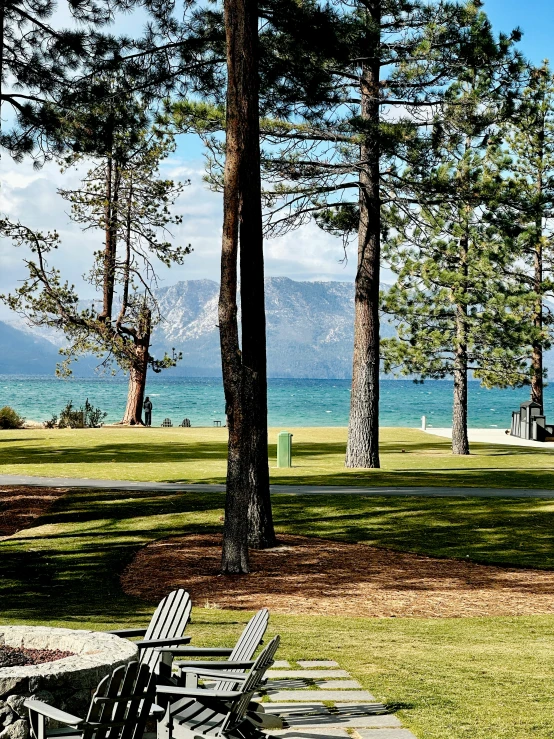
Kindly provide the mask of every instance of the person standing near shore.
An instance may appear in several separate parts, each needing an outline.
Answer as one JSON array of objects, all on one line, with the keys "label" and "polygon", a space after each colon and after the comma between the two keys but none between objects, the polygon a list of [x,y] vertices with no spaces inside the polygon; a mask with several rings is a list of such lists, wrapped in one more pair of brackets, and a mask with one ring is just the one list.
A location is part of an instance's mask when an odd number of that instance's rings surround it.
[{"label": "person standing near shore", "polygon": [[147,395],[144,402],[143,407],[145,411],[145,425],[149,427],[151,426],[152,418],[152,410],[153,406],[148,396]]}]

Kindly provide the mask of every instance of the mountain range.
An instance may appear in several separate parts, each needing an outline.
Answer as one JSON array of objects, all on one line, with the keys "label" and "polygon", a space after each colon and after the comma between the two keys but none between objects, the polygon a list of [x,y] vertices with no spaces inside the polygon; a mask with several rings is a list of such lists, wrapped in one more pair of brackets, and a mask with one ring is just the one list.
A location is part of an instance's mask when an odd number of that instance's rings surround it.
[{"label": "mountain range", "polygon": [[[266,304],[268,375],[272,377],[290,378],[349,379],[351,375],[354,311],[354,285],[350,282],[319,282],[295,281],[285,277],[267,277],[265,285]],[[188,280],[155,290],[164,319],[155,329],[152,339],[152,353],[159,358],[173,349],[184,357],[177,367],[166,371],[172,376],[221,376],[218,323],[218,283],[210,280]],[[0,374],[53,376],[59,357],[58,349],[64,345],[64,335],[48,328],[27,326],[21,318],[14,318],[6,322],[0,322]],[[92,356],[82,358],[72,366],[75,377],[92,377],[99,360]],[[380,334],[385,337],[396,334],[394,326],[383,319]],[[554,349],[545,352],[545,366],[554,366]],[[83,307],[92,305],[88,301]]]},{"label": "mountain range", "polygon": [[[350,378],[352,358],[354,285],[349,282],[302,282],[283,277],[268,277],[266,281],[266,302],[268,373],[270,377],[317,378]],[[164,320],[155,329],[152,340],[152,353],[158,357],[173,348],[184,355],[177,368],[168,371],[174,376],[220,376],[220,359],[217,309],[219,284],[210,280],[189,280],[156,290]],[[26,326],[19,318],[8,323],[0,323],[0,374],[23,374],[52,375],[59,357],[57,349],[64,344],[63,337],[47,329]],[[93,357],[77,362],[74,372],[76,376],[92,375],[97,361]],[[394,328],[385,323],[381,330],[383,335],[393,335]]]}]

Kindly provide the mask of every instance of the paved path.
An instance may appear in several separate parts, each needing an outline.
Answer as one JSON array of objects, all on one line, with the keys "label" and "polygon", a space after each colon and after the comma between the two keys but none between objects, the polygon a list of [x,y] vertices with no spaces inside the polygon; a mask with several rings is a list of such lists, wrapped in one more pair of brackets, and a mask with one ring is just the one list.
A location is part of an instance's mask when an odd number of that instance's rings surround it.
[{"label": "paved path", "polygon": [[[303,669],[291,668],[290,663],[281,661],[275,663],[274,668],[267,673],[268,681],[262,692],[270,700],[264,706],[267,713],[276,713],[284,719],[285,727],[280,730],[267,732],[269,736],[281,736],[287,739],[326,739],[332,737],[363,739],[416,739],[412,732],[404,728],[396,715],[392,714],[367,691],[361,690],[361,686],[346,671],[338,669],[339,665],[331,660],[316,661],[299,661],[298,665]],[[338,680],[339,676],[346,679]]]},{"label": "paved path", "polygon": [[[505,489],[466,487],[394,487],[390,486],[372,487],[365,487],[294,485],[271,485],[272,494],[305,495],[353,495],[377,497],[382,496],[465,497],[492,498],[554,498],[554,489],[525,489],[521,488]],[[155,492],[174,491],[224,492],[226,486],[215,484],[150,482],[58,477],[42,477],[0,474],[0,485],[16,485],[50,487],[107,489],[111,490]]]},{"label": "paved path", "polygon": [[[531,447],[540,449],[545,452],[554,452],[554,442],[543,442],[521,439],[505,433],[505,429],[501,428],[482,428],[480,429],[468,429],[468,438],[470,443],[474,442],[508,446]],[[439,428],[427,427],[426,433],[444,438],[452,438],[452,428]]]}]

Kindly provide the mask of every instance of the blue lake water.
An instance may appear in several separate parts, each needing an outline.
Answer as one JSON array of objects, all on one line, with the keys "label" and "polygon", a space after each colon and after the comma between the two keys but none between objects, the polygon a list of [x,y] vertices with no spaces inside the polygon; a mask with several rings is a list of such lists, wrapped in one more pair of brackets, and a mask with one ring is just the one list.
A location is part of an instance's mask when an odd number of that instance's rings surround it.
[{"label": "blue lake water", "polygon": [[[28,419],[43,421],[55,414],[71,399],[76,406],[82,404],[86,399],[108,413],[107,422],[115,422],[121,419],[125,407],[127,384],[126,379],[79,379],[63,380],[0,375],[0,406],[10,405]],[[268,392],[269,422],[270,426],[347,426],[351,382],[339,380],[270,379]],[[187,416],[194,426],[212,426],[215,419],[225,423],[223,389],[218,378],[172,378],[154,377],[148,383],[147,392],[153,403],[153,425],[159,425],[168,416],[176,426]],[[446,381],[431,381],[419,386],[408,380],[382,380],[381,385],[380,423],[384,426],[420,427],[422,414],[427,416],[428,425],[443,427],[451,425],[452,385]],[[473,380],[469,390],[469,426],[474,427],[509,428],[512,410],[529,397],[529,390],[525,388],[514,390],[486,390]],[[554,397],[547,387],[545,414],[554,421]]]}]

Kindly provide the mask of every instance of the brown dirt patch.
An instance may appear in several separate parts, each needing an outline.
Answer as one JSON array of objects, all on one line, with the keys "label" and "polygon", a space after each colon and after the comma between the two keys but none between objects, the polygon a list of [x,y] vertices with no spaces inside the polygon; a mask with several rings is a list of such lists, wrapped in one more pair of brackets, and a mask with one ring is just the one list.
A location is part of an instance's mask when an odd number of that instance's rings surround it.
[{"label": "brown dirt patch", "polygon": [[11,535],[22,529],[29,527],[36,518],[46,512],[54,502],[66,493],[66,489],[15,486],[17,487],[0,487],[0,539]]},{"label": "brown dirt patch", "polygon": [[247,576],[222,576],[218,574],[221,538],[213,535],[192,535],[157,541],[141,549],[121,577],[124,591],[148,601],[157,601],[171,590],[182,587],[190,592],[196,605],[251,610],[266,606],[276,613],[345,616],[392,617],[452,617],[524,615],[554,613],[554,572],[488,566],[457,560],[439,559],[375,548],[362,544],[350,544],[315,538],[279,535],[283,546],[277,549],[251,552],[251,574]]}]

